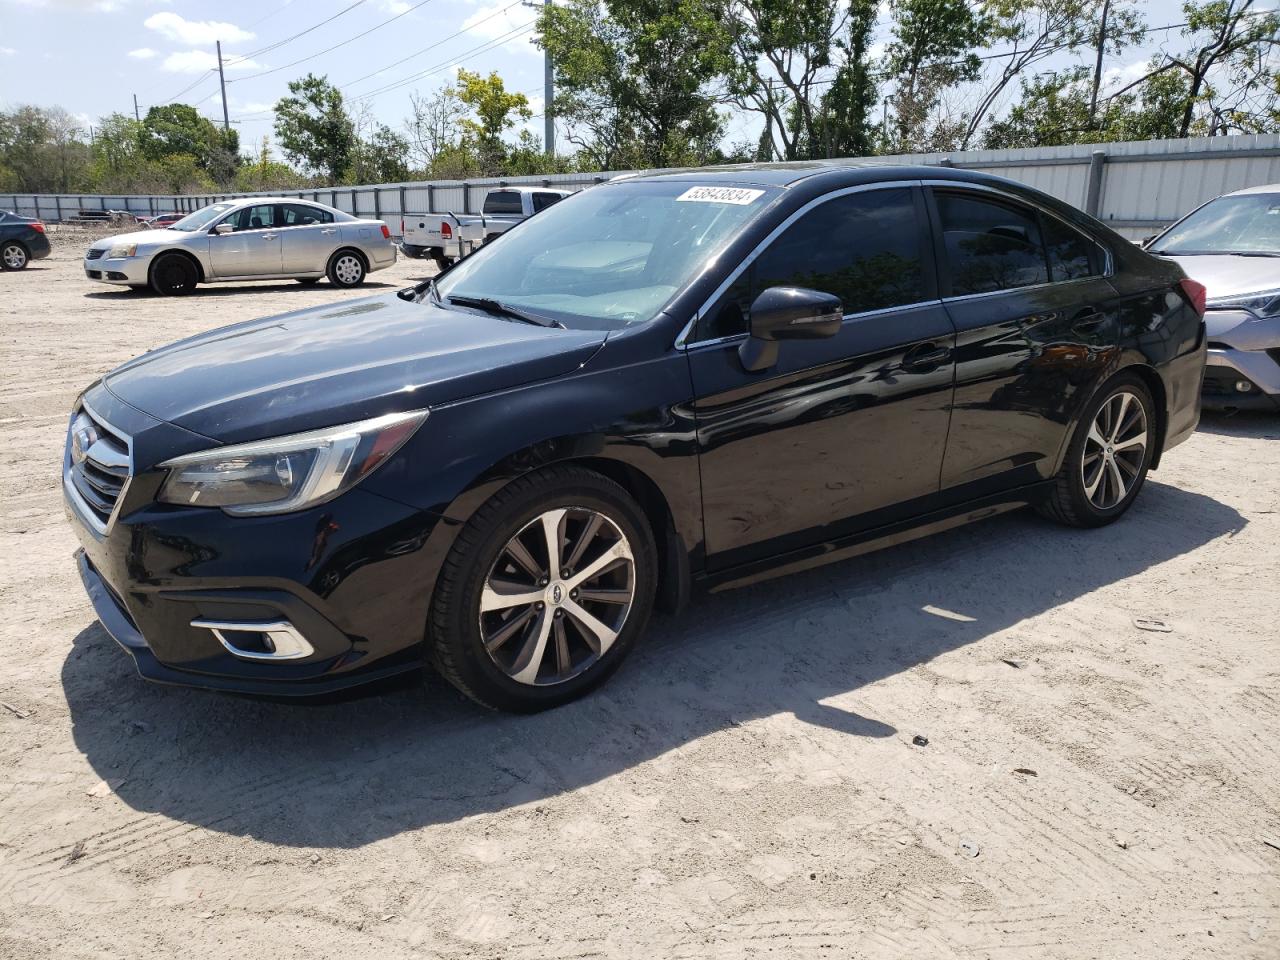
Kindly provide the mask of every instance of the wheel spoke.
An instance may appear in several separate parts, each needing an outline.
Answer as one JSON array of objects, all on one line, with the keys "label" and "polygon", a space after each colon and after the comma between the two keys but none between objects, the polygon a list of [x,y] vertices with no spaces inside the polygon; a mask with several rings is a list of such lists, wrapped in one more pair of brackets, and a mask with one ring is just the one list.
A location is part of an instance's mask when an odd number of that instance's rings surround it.
[{"label": "wheel spoke", "polygon": [[623,605],[629,603],[632,597],[632,591],[626,588],[618,589],[609,589],[597,588],[593,589],[583,588],[578,591],[577,600],[582,601],[592,601]]},{"label": "wheel spoke", "polygon": [[535,608],[531,605],[524,610],[512,617],[492,634],[484,639],[484,645],[491,654],[500,648],[521,628],[526,625],[536,612]]},{"label": "wheel spoke", "polygon": [[1113,457],[1107,463],[1107,467],[1115,492],[1115,497],[1111,505],[1119,502],[1124,497],[1126,490],[1126,485]]},{"label": "wheel spoke", "polygon": [[537,602],[542,599],[543,593],[541,589],[530,591],[527,586],[491,577],[482,590],[480,608],[482,612],[489,612]]},{"label": "wheel spoke", "polygon": [[584,638],[595,654],[602,655],[606,652],[616,639],[617,633],[593,615],[572,600],[566,600],[563,607],[566,612],[584,631]]},{"label": "wheel spoke", "polygon": [[1126,393],[1122,393],[1117,397],[1119,409],[1114,415],[1110,422],[1111,430],[1107,438],[1113,443],[1119,434],[1127,413],[1131,398],[1130,394]]},{"label": "wheel spoke", "polygon": [[625,540],[620,540],[615,543],[599,557],[582,570],[575,572],[574,576],[567,581],[568,586],[572,589],[593,578],[615,563],[621,560],[631,561],[632,554]]},{"label": "wheel spoke", "polygon": [[550,511],[541,516],[541,520],[548,558],[548,567],[547,574],[551,580],[560,580],[561,565],[560,561],[563,548],[563,535],[564,521],[568,510],[559,509]]},{"label": "wheel spoke", "polygon": [[1085,495],[1092,501],[1096,503],[1095,495],[1106,473],[1105,462],[1099,464],[1097,471],[1091,481],[1086,481]]},{"label": "wheel spoke", "polygon": [[511,677],[518,682],[530,684],[535,683],[545,653],[553,619],[551,612],[545,609],[539,613],[538,622],[521,649],[511,667]]},{"label": "wheel spoke", "polygon": [[566,674],[572,669],[572,664],[563,617],[556,617],[553,621],[553,631],[556,653],[557,672],[561,674]]},{"label": "wheel spoke", "polygon": [[594,539],[602,524],[602,517],[598,514],[592,514],[573,548],[564,565],[567,570],[572,570],[576,568],[581,560],[590,542]]},{"label": "wheel spoke", "polygon": [[538,563],[522,542],[518,535],[513,537],[506,547],[506,551],[521,569],[531,577],[536,584],[547,573]]},{"label": "wheel spoke", "polygon": [[1106,443],[1105,439],[1099,431],[1099,420],[1103,414],[1100,413],[1091,426],[1088,435],[1088,440],[1092,442],[1099,447],[1105,447]]},{"label": "wheel spoke", "polygon": [[1119,451],[1128,449],[1134,447],[1144,448],[1147,440],[1147,433],[1144,431],[1125,440],[1114,443],[1114,450]]}]

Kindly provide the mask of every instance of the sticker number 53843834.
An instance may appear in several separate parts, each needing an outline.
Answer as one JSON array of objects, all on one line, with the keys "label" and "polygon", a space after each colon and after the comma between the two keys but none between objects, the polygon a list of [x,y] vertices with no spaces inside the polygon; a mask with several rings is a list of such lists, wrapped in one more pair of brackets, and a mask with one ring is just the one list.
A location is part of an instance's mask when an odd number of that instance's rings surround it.
[{"label": "sticker number 53843834", "polygon": [[676,198],[677,201],[696,202],[725,203],[739,205],[746,205],[752,203],[764,194],[765,190],[745,188],[700,186],[691,188]]}]

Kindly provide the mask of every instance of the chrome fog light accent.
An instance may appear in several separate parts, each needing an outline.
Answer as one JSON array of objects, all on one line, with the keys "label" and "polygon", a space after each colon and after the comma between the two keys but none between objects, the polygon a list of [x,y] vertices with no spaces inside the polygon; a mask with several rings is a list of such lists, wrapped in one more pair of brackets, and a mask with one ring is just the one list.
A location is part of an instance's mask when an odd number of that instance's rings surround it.
[{"label": "chrome fog light accent", "polygon": [[[293,660],[310,656],[314,651],[313,647],[289,621],[260,622],[226,621],[198,618],[190,622],[192,627],[210,630],[226,650],[235,656],[246,660],[265,661]],[[261,637],[264,650],[251,650],[238,645],[226,634],[228,634],[255,634]]]}]

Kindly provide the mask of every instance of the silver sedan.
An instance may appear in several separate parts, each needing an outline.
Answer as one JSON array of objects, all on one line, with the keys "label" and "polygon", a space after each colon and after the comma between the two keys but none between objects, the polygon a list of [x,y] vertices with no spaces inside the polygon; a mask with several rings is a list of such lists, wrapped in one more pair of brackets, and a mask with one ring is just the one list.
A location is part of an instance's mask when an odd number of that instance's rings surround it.
[{"label": "silver sedan", "polygon": [[199,210],[161,230],[151,229],[112,237],[95,243],[86,253],[84,267],[87,276],[95,281],[137,288],[149,286],[163,295],[189,294],[198,283],[292,278],[304,283],[314,283],[327,276],[334,285],[346,288],[360,285],[368,273],[394,265],[397,253],[387,226],[383,221],[359,219],[332,207],[297,199],[256,197],[215,203]]}]

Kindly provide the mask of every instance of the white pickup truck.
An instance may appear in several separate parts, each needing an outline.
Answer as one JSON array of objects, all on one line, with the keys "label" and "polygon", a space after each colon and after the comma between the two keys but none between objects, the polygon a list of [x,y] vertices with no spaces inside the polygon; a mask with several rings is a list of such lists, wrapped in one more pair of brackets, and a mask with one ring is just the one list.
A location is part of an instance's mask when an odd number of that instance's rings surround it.
[{"label": "white pickup truck", "polygon": [[401,219],[402,251],[408,257],[433,259],[441,269],[536,213],[569,195],[574,191],[535,187],[504,187],[491,190],[486,194],[480,215],[431,214],[418,216],[406,214]]}]

